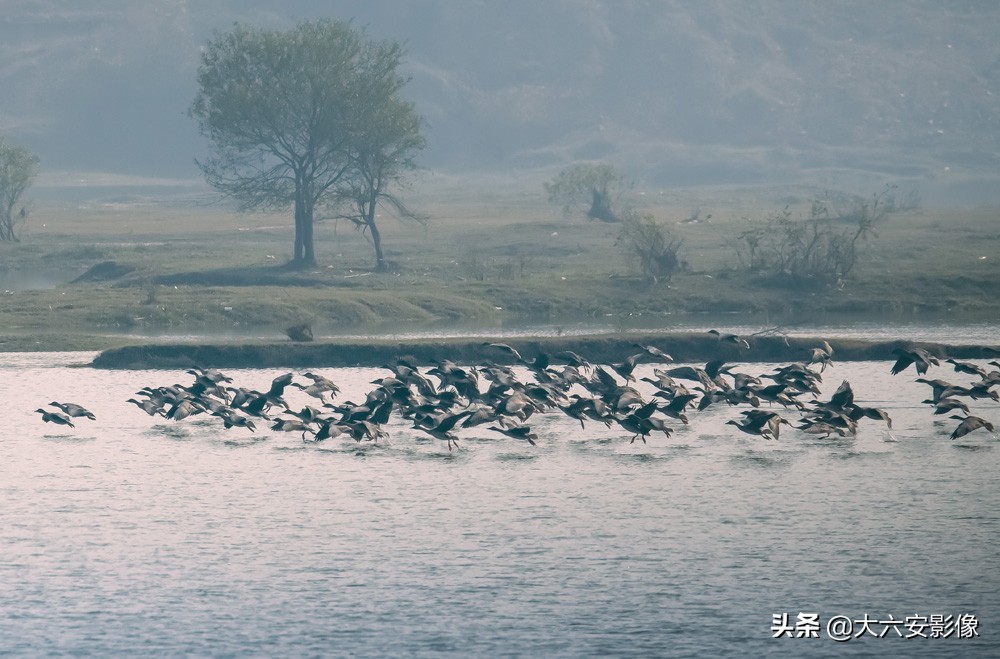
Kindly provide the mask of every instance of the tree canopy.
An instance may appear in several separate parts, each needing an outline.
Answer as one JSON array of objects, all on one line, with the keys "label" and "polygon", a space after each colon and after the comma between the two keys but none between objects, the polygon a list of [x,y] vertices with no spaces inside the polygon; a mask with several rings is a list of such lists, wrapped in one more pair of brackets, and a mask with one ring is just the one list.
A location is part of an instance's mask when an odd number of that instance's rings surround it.
[{"label": "tree canopy", "polygon": [[581,163],[561,171],[553,180],[542,184],[549,195],[550,201],[564,204],[564,212],[568,215],[578,208],[588,206],[586,213],[587,218],[608,222],[620,222],[619,213],[612,207],[618,202],[618,198],[624,185],[622,178],[611,164],[604,163]]},{"label": "tree canopy", "polygon": [[[400,179],[405,170],[413,168],[413,152],[423,147],[420,121],[413,106],[398,96],[406,80],[397,73],[404,51],[398,42],[369,40],[349,23],[327,19],[302,23],[286,32],[237,25],[229,33],[216,33],[203,52],[198,75],[199,90],[190,112],[211,144],[210,157],[199,163],[210,185],[236,200],[242,210],[294,208],[295,236],[293,263],[302,266],[315,265],[313,228],[315,209],[357,198],[362,191],[378,201],[388,198],[385,186]],[[383,162],[376,177],[371,176],[372,162]]]},{"label": "tree canopy", "polygon": [[376,255],[376,269],[383,270],[387,267],[381,244],[381,235],[376,222],[376,210],[379,205],[386,206],[399,217],[424,222],[425,218],[409,209],[393,190],[411,170],[416,169],[415,154],[424,147],[426,142],[420,131],[422,121],[411,104],[399,98],[393,90],[382,87],[398,87],[403,82],[395,76],[387,76],[368,89],[372,98],[363,104],[368,110],[367,129],[357,134],[357,142],[353,145],[351,174],[338,189],[333,204],[345,210],[337,215],[349,220],[360,230],[370,235]]},{"label": "tree canopy", "polygon": [[27,206],[22,204],[22,197],[30,187],[38,173],[38,157],[25,148],[10,144],[0,135],[0,241],[17,242],[17,228],[25,222],[28,213]]}]

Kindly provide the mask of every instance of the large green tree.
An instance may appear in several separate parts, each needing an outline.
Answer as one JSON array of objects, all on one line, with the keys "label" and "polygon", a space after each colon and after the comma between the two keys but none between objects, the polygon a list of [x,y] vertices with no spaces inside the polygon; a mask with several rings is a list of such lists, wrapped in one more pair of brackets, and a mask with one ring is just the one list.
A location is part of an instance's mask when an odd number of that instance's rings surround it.
[{"label": "large green tree", "polygon": [[[405,81],[396,73],[403,57],[401,44],[370,40],[348,23],[329,19],[306,22],[284,32],[237,25],[229,33],[216,33],[204,50],[198,76],[199,90],[190,112],[211,144],[210,156],[200,164],[209,184],[237,201],[242,210],[294,208],[295,234],[293,265],[308,267],[316,264],[313,231],[315,209],[342,201],[349,192],[364,187],[361,166],[373,145],[382,149],[386,140],[372,137],[390,132],[400,113],[416,116],[412,107],[397,97]],[[424,146],[421,138],[410,143],[412,149]],[[411,127],[419,138],[419,120]]]},{"label": "large green tree", "polygon": [[30,187],[38,173],[38,157],[25,148],[10,144],[0,135],[0,241],[17,242],[17,228],[27,219],[27,206],[22,203],[23,195]]}]

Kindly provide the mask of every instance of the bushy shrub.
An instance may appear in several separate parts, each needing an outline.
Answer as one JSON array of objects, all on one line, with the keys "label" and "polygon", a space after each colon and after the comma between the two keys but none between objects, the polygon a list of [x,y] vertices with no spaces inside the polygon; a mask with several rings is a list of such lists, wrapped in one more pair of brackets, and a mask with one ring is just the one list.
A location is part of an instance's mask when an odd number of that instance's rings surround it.
[{"label": "bushy shrub", "polygon": [[623,249],[628,257],[637,261],[641,272],[656,282],[662,279],[668,281],[680,266],[678,253],[683,241],[672,236],[665,226],[656,222],[652,214],[631,211],[622,218],[622,225],[616,244]]},{"label": "bushy shrub", "polygon": [[586,206],[585,216],[589,219],[612,223],[620,221],[621,211],[615,208],[621,203],[619,198],[625,186],[624,180],[611,164],[603,163],[580,163],[562,171],[551,181],[543,183],[544,188],[549,195],[550,202],[563,204],[566,216]]},{"label": "bushy shrub", "polygon": [[813,201],[808,219],[795,219],[787,207],[778,213],[774,213],[737,236],[733,244],[741,267],[749,271],[769,275],[777,282],[790,285],[831,285],[842,286],[856,264],[860,245],[872,236],[877,237],[874,226],[886,218],[887,212],[883,204],[885,196],[894,188],[888,185],[886,190],[876,195],[870,203],[861,202],[848,213],[833,216],[823,201]]}]

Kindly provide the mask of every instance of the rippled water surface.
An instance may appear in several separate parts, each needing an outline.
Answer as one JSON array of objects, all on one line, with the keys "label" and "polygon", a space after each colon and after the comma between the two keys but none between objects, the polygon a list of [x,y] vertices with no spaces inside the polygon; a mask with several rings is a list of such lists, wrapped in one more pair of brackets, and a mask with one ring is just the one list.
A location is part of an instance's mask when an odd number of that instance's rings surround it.
[{"label": "rippled water surface", "polygon": [[[956,422],[939,423],[920,402],[930,391],[911,372],[890,378],[887,363],[838,363],[824,375],[826,396],[845,378],[852,382],[858,402],[887,408],[894,428],[866,421],[855,439],[818,439],[786,430],[778,442],[743,435],[724,423],[738,413],[717,407],[692,415],[690,426],[631,445],[627,432],[550,415],[531,419],[540,443],[532,448],[483,429],[464,431],[456,452],[394,420],[389,439],[374,446],[341,439],[306,445],[296,433],[225,431],[214,421],[153,419],[125,401],[139,388],[189,381],[182,371],[99,371],[79,367],[91,354],[2,354],[0,447],[0,654],[263,656],[343,655],[568,656],[793,656],[797,655],[1000,656],[1000,448],[996,436],[981,430],[953,442],[947,438]],[[978,639],[863,638],[837,644],[825,634],[830,616],[893,618],[967,613],[977,616]],[[33,410],[53,400],[78,402],[98,415],[70,430],[44,424]],[[772,615],[817,612],[823,625],[819,638],[772,638]],[[381,369],[329,369],[322,372],[344,388],[339,400],[362,398]],[[230,370],[237,384],[264,389],[279,371]],[[972,411],[1000,422],[1000,406],[988,400]],[[741,370],[765,373],[771,366],[752,364]],[[959,377],[943,368],[938,377]]]}]

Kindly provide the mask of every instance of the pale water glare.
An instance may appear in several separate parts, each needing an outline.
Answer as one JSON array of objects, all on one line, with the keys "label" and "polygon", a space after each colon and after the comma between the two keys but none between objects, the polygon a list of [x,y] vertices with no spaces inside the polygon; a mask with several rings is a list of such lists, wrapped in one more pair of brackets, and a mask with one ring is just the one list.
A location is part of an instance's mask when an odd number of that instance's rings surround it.
[{"label": "pale water glare", "polygon": [[[826,397],[846,378],[852,382],[858,403],[887,408],[894,428],[866,419],[854,439],[817,439],[786,429],[778,442],[753,438],[723,423],[739,413],[719,406],[691,415],[691,425],[629,445],[627,432],[553,415],[531,418],[540,443],[534,448],[480,428],[463,431],[456,452],[394,420],[388,441],[360,444],[341,439],[307,445],[298,433],[223,429],[217,420],[152,418],[125,401],[141,387],[186,383],[191,377],[179,371],[100,371],[82,367],[92,354],[2,354],[0,445],[0,655],[318,656],[817,656],[1000,657],[1000,447],[996,436],[982,430],[951,442],[952,419],[941,425],[920,402],[930,391],[911,371],[891,378],[887,362],[838,363],[824,374]],[[978,638],[857,638],[841,644],[828,638],[825,623],[835,615],[883,620],[936,615],[975,615]],[[54,400],[81,403],[98,416],[69,430],[43,423],[35,410]],[[820,638],[771,638],[774,614],[818,613]],[[321,369],[344,389],[338,400],[359,400],[383,369]],[[238,384],[263,390],[281,370],[225,370]],[[1000,422],[1000,406],[987,400],[972,411]],[[746,364],[739,370],[763,374],[772,365]]]}]

